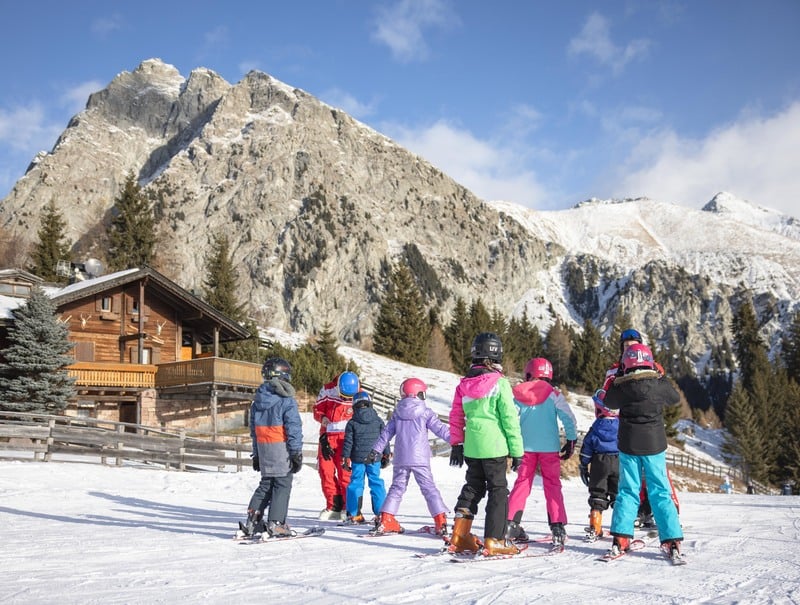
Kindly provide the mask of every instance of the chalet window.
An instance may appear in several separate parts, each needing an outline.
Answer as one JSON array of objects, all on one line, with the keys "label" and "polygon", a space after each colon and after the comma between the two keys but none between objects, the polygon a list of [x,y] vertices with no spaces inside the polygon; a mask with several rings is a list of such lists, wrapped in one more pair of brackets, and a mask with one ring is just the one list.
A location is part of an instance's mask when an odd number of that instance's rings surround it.
[{"label": "chalet window", "polygon": [[[155,364],[159,363],[160,357],[160,349],[154,349],[150,347],[146,347],[143,349],[142,364]],[[138,347],[133,347],[129,349],[129,357],[130,363],[139,363],[138,358]]]},{"label": "chalet window", "polygon": [[105,312],[113,312],[112,303],[112,296],[103,296],[101,300],[100,307],[100,311]]},{"label": "chalet window", "polygon": [[5,295],[23,297],[29,297],[31,292],[31,287],[26,284],[18,284],[0,283],[0,294]]},{"label": "chalet window", "polygon": [[75,359],[77,361],[86,361],[91,362],[95,361],[94,354],[94,342],[76,342],[73,350]]}]

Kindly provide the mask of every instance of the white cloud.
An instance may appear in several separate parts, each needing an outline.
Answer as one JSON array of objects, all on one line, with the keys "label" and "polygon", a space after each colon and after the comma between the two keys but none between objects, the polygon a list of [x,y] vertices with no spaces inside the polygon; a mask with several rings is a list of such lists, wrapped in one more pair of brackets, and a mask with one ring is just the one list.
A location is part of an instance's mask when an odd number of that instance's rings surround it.
[{"label": "white cloud", "polygon": [[525,155],[507,144],[500,146],[488,141],[480,140],[467,130],[460,129],[444,121],[438,121],[432,125],[416,129],[391,124],[383,126],[382,131],[387,133],[402,146],[421,156],[484,200],[504,200],[531,207],[542,204],[546,197],[545,190],[534,172],[522,163]]},{"label": "white cloud", "polygon": [[32,155],[43,149],[50,149],[57,139],[63,127],[48,123],[44,109],[39,103],[34,103],[28,106],[12,108],[9,112],[0,108],[0,141],[16,152],[28,153]]},{"label": "white cloud", "polygon": [[685,204],[695,207],[701,206],[720,191],[727,191],[761,206],[772,208],[799,217],[800,177],[797,159],[800,155],[800,102],[795,102],[783,111],[768,117],[744,114],[737,122],[715,130],[702,140],[682,138],[670,130],[653,133],[643,140],[634,148],[621,172],[613,195],[621,197],[642,195],[663,201]]},{"label": "white cloud", "polygon": [[349,93],[338,88],[334,88],[324,91],[318,97],[331,106],[340,108],[350,115],[357,119],[362,120],[366,117],[374,113],[376,107],[371,103],[363,103]]},{"label": "white cloud", "polygon": [[379,8],[372,38],[389,47],[395,59],[402,62],[426,59],[428,52],[428,48],[422,30],[433,27],[450,27],[458,24],[459,20],[444,0],[402,0],[392,6]]},{"label": "white cloud", "polygon": [[618,46],[612,40],[610,34],[610,25],[608,19],[597,13],[593,13],[587,19],[580,33],[569,42],[568,51],[569,55],[577,55],[586,54],[592,56],[601,64],[610,68],[614,74],[619,74],[630,61],[645,56],[651,43],[645,39],[634,40],[623,46]]},{"label": "white cloud", "polygon": [[91,22],[90,29],[96,35],[103,38],[122,28],[123,20],[120,14],[115,14],[109,17],[100,17],[96,18]]}]

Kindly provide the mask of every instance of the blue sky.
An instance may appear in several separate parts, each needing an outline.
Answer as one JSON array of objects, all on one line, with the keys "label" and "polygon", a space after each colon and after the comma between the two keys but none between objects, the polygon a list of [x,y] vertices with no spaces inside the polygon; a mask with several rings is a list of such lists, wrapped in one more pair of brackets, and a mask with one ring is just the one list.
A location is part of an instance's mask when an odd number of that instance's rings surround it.
[{"label": "blue sky", "polygon": [[38,150],[50,150],[72,116],[83,108],[90,93],[105,87],[118,73],[135,69],[145,59],[157,57],[177,67],[185,77],[196,67],[208,67],[233,84],[255,68],[342,109],[433,163],[484,199],[501,199],[544,210],[565,208],[590,197],[648,197],[698,208],[723,189],[757,204],[800,217],[800,4],[799,0],[570,1],[528,0],[307,0],[303,2],[246,1],[37,1],[0,0],[0,198],[5,196]]}]

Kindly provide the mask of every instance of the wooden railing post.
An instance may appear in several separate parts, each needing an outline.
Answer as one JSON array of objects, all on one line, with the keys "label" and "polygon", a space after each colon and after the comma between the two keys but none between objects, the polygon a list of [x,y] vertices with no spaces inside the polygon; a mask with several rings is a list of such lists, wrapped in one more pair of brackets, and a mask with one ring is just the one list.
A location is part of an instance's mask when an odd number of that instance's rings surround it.
[{"label": "wooden railing post", "polygon": [[[123,448],[123,443],[119,440],[116,444],[116,448],[118,452],[115,463],[117,467],[122,465],[122,458],[120,453]],[[124,426],[120,424],[116,428],[116,432],[120,434],[124,432]]]},{"label": "wooden railing post", "polygon": [[47,449],[44,455],[44,461],[48,463],[51,459],[52,454],[51,449],[54,443],[53,432],[55,425],[55,419],[51,418],[48,422],[48,426],[49,430],[48,437],[46,441]]},{"label": "wooden railing post", "polygon": [[[179,464],[178,469],[185,472],[186,468],[184,457],[186,453],[185,441],[186,439],[186,433],[185,429],[181,429],[179,436],[180,441],[179,456]],[[167,463],[167,467],[169,470],[169,463]]]}]

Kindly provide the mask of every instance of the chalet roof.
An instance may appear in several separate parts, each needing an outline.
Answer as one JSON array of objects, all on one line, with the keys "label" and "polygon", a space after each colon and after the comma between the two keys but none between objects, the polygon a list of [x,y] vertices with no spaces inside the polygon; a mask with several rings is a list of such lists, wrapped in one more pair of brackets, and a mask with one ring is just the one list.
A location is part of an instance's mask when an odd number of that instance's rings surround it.
[{"label": "chalet roof", "polygon": [[[203,344],[213,343],[213,330],[215,326],[219,328],[219,342],[246,339],[249,335],[248,330],[236,322],[150,267],[136,269],[129,269],[74,283],[62,288],[45,288],[46,292],[58,307],[76,301],[119,287],[144,281],[147,290],[156,294],[178,310],[180,321],[195,330]],[[24,300],[7,297],[0,297],[0,321],[12,318],[11,311],[19,305],[24,304]]]}]

